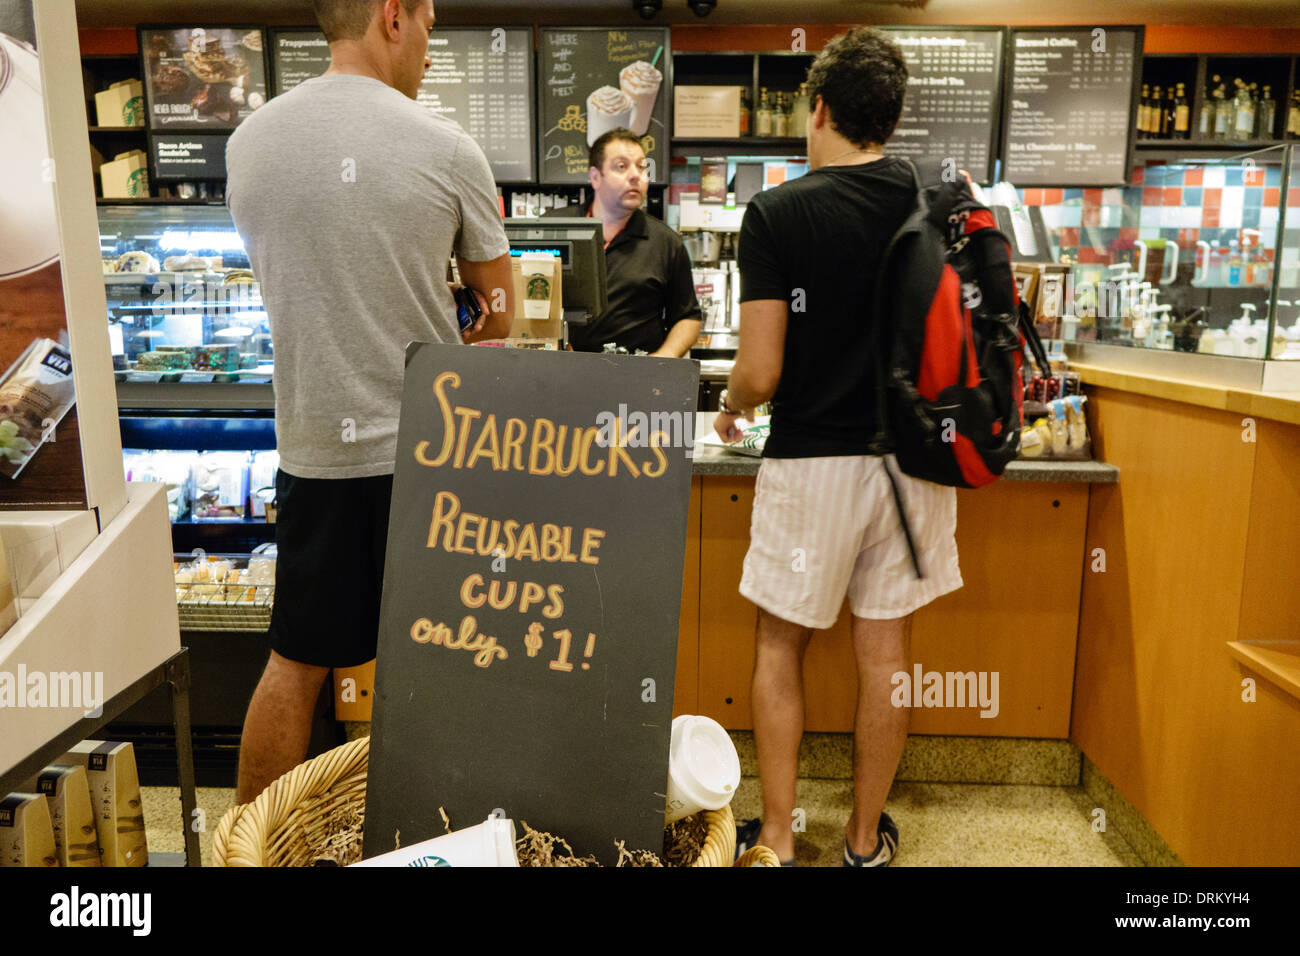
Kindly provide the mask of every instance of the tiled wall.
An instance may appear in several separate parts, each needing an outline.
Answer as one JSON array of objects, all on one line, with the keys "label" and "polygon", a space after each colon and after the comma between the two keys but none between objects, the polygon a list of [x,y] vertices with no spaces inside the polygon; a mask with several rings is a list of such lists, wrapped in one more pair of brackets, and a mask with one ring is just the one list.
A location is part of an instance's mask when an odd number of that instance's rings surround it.
[{"label": "tiled wall", "polygon": [[[1042,207],[1045,226],[1059,234],[1061,256],[1083,264],[1115,262],[1115,253],[1130,247],[1135,239],[1164,239],[1176,242],[1185,255],[1191,256],[1198,239],[1225,246],[1232,240],[1242,241],[1244,228],[1258,228],[1265,256],[1273,256],[1281,197],[1281,166],[1261,164],[1250,170],[1241,166],[1141,165],[1133,170],[1133,186],[1122,188],[1094,189],[1021,189],[1024,204]],[[1296,286],[1300,264],[1300,186],[1292,185],[1289,191],[1289,215],[1282,259],[1283,286]],[[1089,234],[1088,226],[1102,228]]]}]

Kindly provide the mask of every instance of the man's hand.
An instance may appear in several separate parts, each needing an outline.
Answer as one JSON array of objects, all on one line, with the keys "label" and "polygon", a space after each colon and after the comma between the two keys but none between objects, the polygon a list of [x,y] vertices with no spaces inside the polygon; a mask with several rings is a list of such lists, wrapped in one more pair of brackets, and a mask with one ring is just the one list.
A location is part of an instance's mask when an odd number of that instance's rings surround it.
[{"label": "man's hand", "polygon": [[[473,326],[461,332],[462,341],[468,344],[483,328],[489,313],[488,301],[479,290],[473,289],[474,294],[480,306],[481,314]],[[453,295],[465,286],[460,283],[448,282],[449,288]]]},{"label": "man's hand", "polygon": [[731,415],[723,412],[719,412],[713,423],[715,431],[723,441],[730,444],[741,440],[744,436],[743,430],[737,426],[737,422],[742,418],[752,423],[754,422],[754,410],[747,410],[737,415]]}]

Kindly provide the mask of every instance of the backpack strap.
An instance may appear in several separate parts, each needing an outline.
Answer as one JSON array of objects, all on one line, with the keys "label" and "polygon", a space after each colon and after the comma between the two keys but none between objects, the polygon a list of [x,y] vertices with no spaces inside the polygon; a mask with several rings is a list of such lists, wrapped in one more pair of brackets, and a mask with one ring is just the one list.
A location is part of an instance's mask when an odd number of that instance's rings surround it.
[{"label": "backpack strap", "polygon": [[[930,207],[922,174],[915,163],[906,158],[907,165],[911,173],[916,197],[915,209],[903,226],[891,239],[881,259],[882,270],[877,274],[874,301],[873,353],[876,365],[876,396],[877,426],[876,433],[869,445],[869,453],[880,457],[882,466],[888,478],[901,526],[912,562],[918,578],[924,578],[899,487],[896,479],[888,465],[888,455],[892,450],[892,438],[889,431],[886,412],[886,380],[893,356],[885,356],[882,341],[885,321],[883,267],[890,259],[894,250],[913,217],[929,215]],[[910,386],[904,379],[903,384]]]}]

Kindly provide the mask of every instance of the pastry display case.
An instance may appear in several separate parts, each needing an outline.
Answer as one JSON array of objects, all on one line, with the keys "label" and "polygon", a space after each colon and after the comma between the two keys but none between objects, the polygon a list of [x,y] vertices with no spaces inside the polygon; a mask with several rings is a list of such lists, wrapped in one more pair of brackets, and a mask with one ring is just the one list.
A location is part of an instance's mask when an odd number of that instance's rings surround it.
[{"label": "pastry display case", "polygon": [[[274,359],[267,315],[242,242],[225,207],[217,204],[102,204],[98,207],[101,261],[103,265],[111,349],[116,380],[121,385],[261,386],[267,394],[251,407],[267,407]],[[194,404],[186,395],[155,387],[152,408]],[[218,401],[244,408],[258,391],[221,395]],[[119,400],[129,405],[133,390],[119,388]]]}]

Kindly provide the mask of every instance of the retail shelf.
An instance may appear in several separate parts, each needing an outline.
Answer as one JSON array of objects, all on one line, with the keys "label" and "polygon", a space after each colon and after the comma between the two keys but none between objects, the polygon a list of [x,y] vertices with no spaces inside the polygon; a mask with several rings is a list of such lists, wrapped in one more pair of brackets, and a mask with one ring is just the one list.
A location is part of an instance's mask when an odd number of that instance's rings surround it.
[{"label": "retail shelf", "polygon": [[132,134],[145,135],[146,131],[146,126],[130,127],[97,126],[88,126],[88,132],[91,134]]},{"label": "retail shelf", "polygon": [[1140,150],[1151,150],[1186,149],[1209,150],[1224,152],[1237,152],[1270,148],[1298,142],[1294,140],[1268,139],[1264,140],[1230,141],[1195,139],[1147,139],[1135,141],[1135,147]]},{"label": "retail shelf", "polygon": [[1300,698],[1300,641],[1271,646],[1245,641],[1231,641],[1226,643],[1232,656],[1245,666],[1259,673],[1292,697]]},{"label": "retail shelf", "polygon": [[134,206],[157,205],[204,205],[225,206],[225,199],[185,199],[156,197],[134,198],[114,198],[96,197],[96,204],[102,206]]},{"label": "retail shelf", "polygon": [[[29,673],[84,671],[103,673],[103,698],[110,699],[132,686],[144,673],[166,662],[181,650],[170,550],[165,550],[169,536],[164,490],[161,485],[129,484],[128,503],[0,640],[0,668],[13,673],[21,663]],[[47,707],[25,710],[22,720],[10,721],[0,737],[0,773],[5,773],[84,718],[81,707]]]},{"label": "retail shelf", "polygon": [[274,393],[272,384],[224,383],[157,383],[119,382],[116,386],[118,409],[188,410],[241,412],[274,410]]}]

